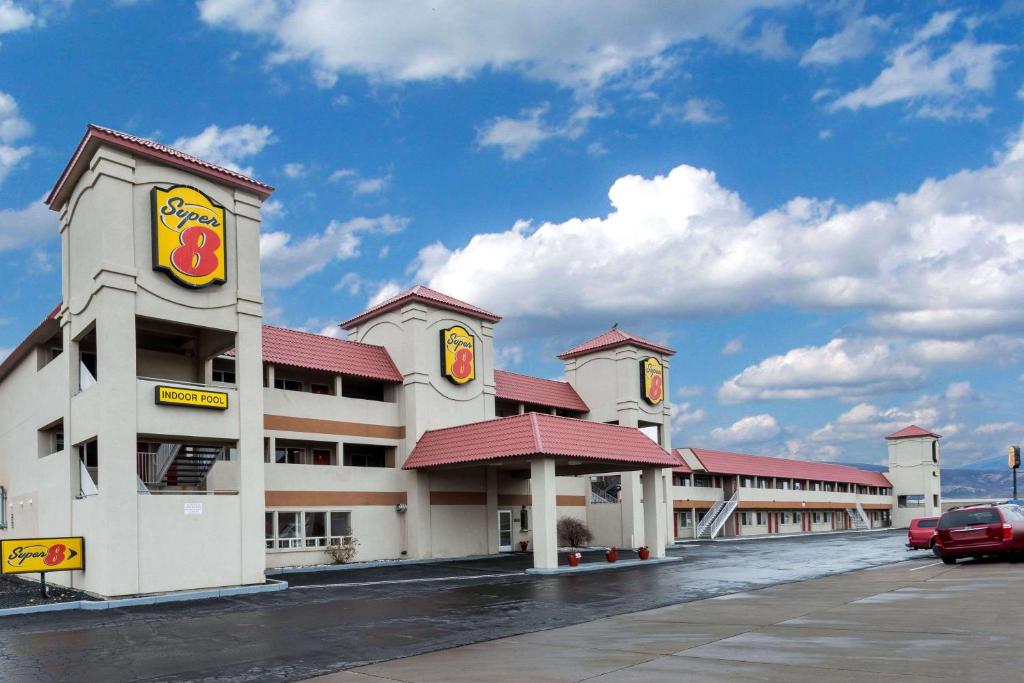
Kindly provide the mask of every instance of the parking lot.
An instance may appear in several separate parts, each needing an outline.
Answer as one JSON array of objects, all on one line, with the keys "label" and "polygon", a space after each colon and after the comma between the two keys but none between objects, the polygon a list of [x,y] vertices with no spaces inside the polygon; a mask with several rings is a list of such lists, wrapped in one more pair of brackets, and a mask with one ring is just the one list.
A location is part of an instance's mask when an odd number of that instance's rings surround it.
[{"label": "parking lot", "polygon": [[681,562],[567,576],[544,577],[522,573],[525,555],[459,562],[288,575],[297,587],[280,593],[97,612],[65,612],[0,619],[0,680],[71,681],[295,681],[372,663],[490,640],[590,622],[609,617],[888,564],[916,556],[931,559],[929,554],[905,552],[903,532],[893,531],[683,545],[670,550]]}]

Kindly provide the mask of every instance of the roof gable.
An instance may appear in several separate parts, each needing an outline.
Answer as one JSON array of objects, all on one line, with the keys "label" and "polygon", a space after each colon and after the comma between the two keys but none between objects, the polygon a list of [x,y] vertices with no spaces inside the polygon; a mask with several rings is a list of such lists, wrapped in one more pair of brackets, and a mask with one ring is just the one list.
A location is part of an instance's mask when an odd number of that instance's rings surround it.
[{"label": "roof gable", "polygon": [[60,210],[80,176],[84,173],[95,150],[103,143],[166,165],[182,169],[221,184],[251,192],[264,201],[275,190],[272,186],[262,183],[240,173],[217,165],[156,142],[93,124],[89,124],[83,137],[57,182],[45,200],[51,210]]},{"label": "roof gable", "polygon": [[558,355],[559,359],[565,360],[590,353],[626,345],[632,345],[668,356],[674,355],[675,351],[671,349],[627,332],[615,326],[610,330],[578,345]]},{"label": "roof gable", "polygon": [[493,323],[500,321],[502,317],[458,299],[436,291],[421,285],[416,285],[384,301],[369,308],[360,314],[340,323],[340,328],[349,329],[365,321],[401,307],[410,302],[417,301],[438,308],[449,310],[464,314]]},{"label": "roof gable", "polygon": [[896,440],[905,438],[926,437],[930,437],[941,438],[941,436],[929,431],[915,425],[910,425],[886,437],[887,440]]}]

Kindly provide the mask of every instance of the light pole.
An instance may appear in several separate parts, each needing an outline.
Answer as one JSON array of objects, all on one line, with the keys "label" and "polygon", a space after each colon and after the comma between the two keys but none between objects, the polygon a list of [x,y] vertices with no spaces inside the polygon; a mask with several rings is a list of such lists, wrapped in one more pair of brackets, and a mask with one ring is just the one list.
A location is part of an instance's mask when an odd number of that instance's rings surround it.
[{"label": "light pole", "polygon": [[1017,479],[1017,471],[1020,467],[1021,463],[1021,450],[1019,446],[1009,446],[1008,463],[1013,473],[1013,498],[1016,502],[1018,498]]}]

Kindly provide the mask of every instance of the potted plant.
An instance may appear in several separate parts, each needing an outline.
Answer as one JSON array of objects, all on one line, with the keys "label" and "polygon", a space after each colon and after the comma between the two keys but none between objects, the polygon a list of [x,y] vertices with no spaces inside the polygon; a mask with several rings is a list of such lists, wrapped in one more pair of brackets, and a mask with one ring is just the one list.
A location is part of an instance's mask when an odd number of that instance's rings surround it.
[{"label": "potted plant", "polygon": [[567,560],[570,567],[576,567],[579,565],[582,555],[579,551],[571,551],[567,556]]},{"label": "potted plant", "polygon": [[650,555],[649,547],[645,545],[638,548],[637,553],[640,560],[647,560]]},{"label": "potted plant", "polygon": [[519,542],[519,546],[520,546],[522,552],[527,552],[528,546],[529,546],[529,542],[525,540]]},{"label": "potted plant", "polygon": [[606,558],[609,563],[613,563],[617,561],[618,557],[617,552],[617,548],[613,546],[606,550]]}]

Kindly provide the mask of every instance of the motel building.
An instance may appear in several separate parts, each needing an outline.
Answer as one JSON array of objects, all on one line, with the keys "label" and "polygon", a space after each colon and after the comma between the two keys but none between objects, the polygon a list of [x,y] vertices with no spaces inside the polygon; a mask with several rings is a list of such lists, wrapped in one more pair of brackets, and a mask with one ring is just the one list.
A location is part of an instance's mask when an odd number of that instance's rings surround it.
[{"label": "motel building", "polygon": [[61,219],[62,300],[0,365],[0,539],[83,536],[87,556],[84,569],[51,574],[48,581],[108,597],[264,583],[266,569],[331,563],[327,547],[354,545],[354,560],[445,558],[519,551],[525,543],[538,569],[558,566],[556,520],[565,516],[587,522],[598,546],[647,547],[657,559],[674,540],[907,525],[911,517],[939,514],[938,435],[913,426],[889,436],[889,472],[690,448],[671,450],[668,370],[673,350],[615,327],[562,353],[566,382],[526,376],[494,368],[493,339],[499,315],[418,285],[342,323],[346,340],[264,325],[259,266],[260,207],[274,188],[148,140],[91,125],[46,201]]}]

